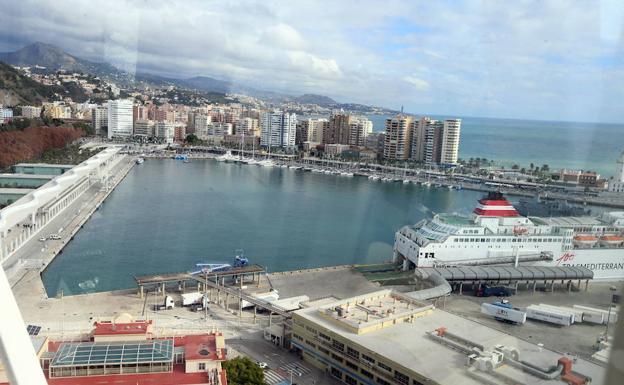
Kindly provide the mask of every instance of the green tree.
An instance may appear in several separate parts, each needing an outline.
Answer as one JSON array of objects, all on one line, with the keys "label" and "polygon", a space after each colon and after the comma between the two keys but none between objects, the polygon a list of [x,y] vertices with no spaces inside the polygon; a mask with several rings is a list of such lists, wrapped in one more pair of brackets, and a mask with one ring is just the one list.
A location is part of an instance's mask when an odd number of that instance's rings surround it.
[{"label": "green tree", "polygon": [[513,171],[514,170],[518,170],[520,167],[519,165],[515,164],[511,167]]},{"label": "green tree", "polygon": [[226,371],[229,385],[265,385],[264,372],[259,366],[247,357],[237,357],[223,362],[222,367]]},{"label": "green tree", "polygon": [[190,134],[186,136],[186,142],[190,144],[195,144],[200,142],[199,138],[194,134]]}]

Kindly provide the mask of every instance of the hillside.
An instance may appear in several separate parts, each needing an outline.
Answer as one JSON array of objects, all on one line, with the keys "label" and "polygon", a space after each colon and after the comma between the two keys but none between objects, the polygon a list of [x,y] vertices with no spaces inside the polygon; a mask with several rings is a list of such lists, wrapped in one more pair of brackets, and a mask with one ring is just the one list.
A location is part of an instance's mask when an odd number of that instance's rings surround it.
[{"label": "hillside", "polygon": [[32,159],[39,159],[47,150],[63,147],[80,137],[85,135],[84,130],[60,126],[58,127],[34,126],[21,130],[17,130],[0,132],[0,170],[16,163]]},{"label": "hillside", "polygon": [[32,104],[38,105],[45,101],[49,101],[58,100],[67,96],[72,97],[73,101],[82,102],[87,101],[87,96],[81,88],[76,83],[66,83],[62,85],[47,86],[39,83],[21,74],[15,69],[6,63],[0,62],[0,102],[5,105]]},{"label": "hillside", "polygon": [[311,94],[305,94],[298,97],[293,98],[293,100],[299,103],[304,104],[316,104],[320,106],[332,106],[338,104],[336,101],[329,97],[323,95]]},{"label": "hillside", "polygon": [[45,72],[55,72],[60,70],[64,70],[70,72],[86,73],[110,79],[115,79],[119,81],[127,81],[132,77],[127,73],[107,63],[98,63],[79,58],[69,54],[56,46],[39,42],[35,42],[16,51],[0,53],[0,61],[17,66],[38,66],[45,67]]}]

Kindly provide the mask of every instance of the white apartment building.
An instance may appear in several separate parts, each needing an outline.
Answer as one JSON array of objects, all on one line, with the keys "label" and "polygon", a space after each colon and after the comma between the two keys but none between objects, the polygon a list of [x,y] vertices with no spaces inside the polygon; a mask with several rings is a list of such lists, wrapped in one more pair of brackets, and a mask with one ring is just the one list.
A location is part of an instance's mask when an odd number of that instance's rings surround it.
[{"label": "white apartment building", "polygon": [[108,106],[98,106],[93,108],[91,114],[92,126],[96,135],[101,136],[102,134],[103,128],[108,127]]},{"label": "white apartment building", "polygon": [[211,116],[201,114],[196,114],[194,117],[194,132],[197,137],[201,140],[207,140],[209,128],[211,125],[212,120]]},{"label": "white apartment building", "polygon": [[277,111],[275,112],[266,112],[261,115],[260,123],[261,129],[261,146],[274,147],[293,148],[295,147],[296,133],[296,125],[297,119],[296,114],[291,114]]},{"label": "white apartment building", "polygon": [[160,139],[162,139],[164,143],[171,144],[174,142],[175,130],[175,124],[171,122],[156,122],[155,126],[156,136]]},{"label": "white apartment building", "polygon": [[108,100],[108,138],[117,137],[128,137],[132,135],[133,131],[133,102],[130,100],[119,99],[121,100]]},{"label": "white apartment building", "polygon": [[445,164],[457,164],[459,153],[459,148],[461,125],[461,119],[446,119],[443,124],[443,130],[440,157],[440,163]]}]

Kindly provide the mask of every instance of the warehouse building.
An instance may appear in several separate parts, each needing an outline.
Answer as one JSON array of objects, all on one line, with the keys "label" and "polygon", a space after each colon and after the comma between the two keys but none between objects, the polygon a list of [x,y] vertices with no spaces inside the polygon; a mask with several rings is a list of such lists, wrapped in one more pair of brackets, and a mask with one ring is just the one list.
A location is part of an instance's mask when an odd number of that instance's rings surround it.
[{"label": "warehouse building", "polygon": [[373,293],[333,302],[310,303],[310,307],[296,311],[293,317],[293,331],[291,344],[304,360],[324,370],[333,377],[349,385],[477,384],[489,383],[566,384],[571,379],[581,384],[590,382],[601,383],[604,378],[604,369],[597,365],[580,359],[570,358],[461,317],[443,311],[390,290],[382,290]]}]

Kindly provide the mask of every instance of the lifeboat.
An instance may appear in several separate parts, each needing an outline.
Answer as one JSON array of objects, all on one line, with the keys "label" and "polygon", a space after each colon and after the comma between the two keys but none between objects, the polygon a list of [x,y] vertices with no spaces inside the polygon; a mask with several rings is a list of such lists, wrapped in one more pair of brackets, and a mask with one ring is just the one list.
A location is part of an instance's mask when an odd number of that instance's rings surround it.
[{"label": "lifeboat", "polygon": [[592,247],[597,243],[598,239],[596,236],[588,234],[578,234],[580,235],[575,235],[573,238],[573,245],[579,247],[585,248],[590,247]]},{"label": "lifeboat", "polygon": [[600,236],[600,241],[601,245],[606,246],[617,246],[623,243],[624,241],[624,237],[620,235],[605,235],[601,237]]}]

